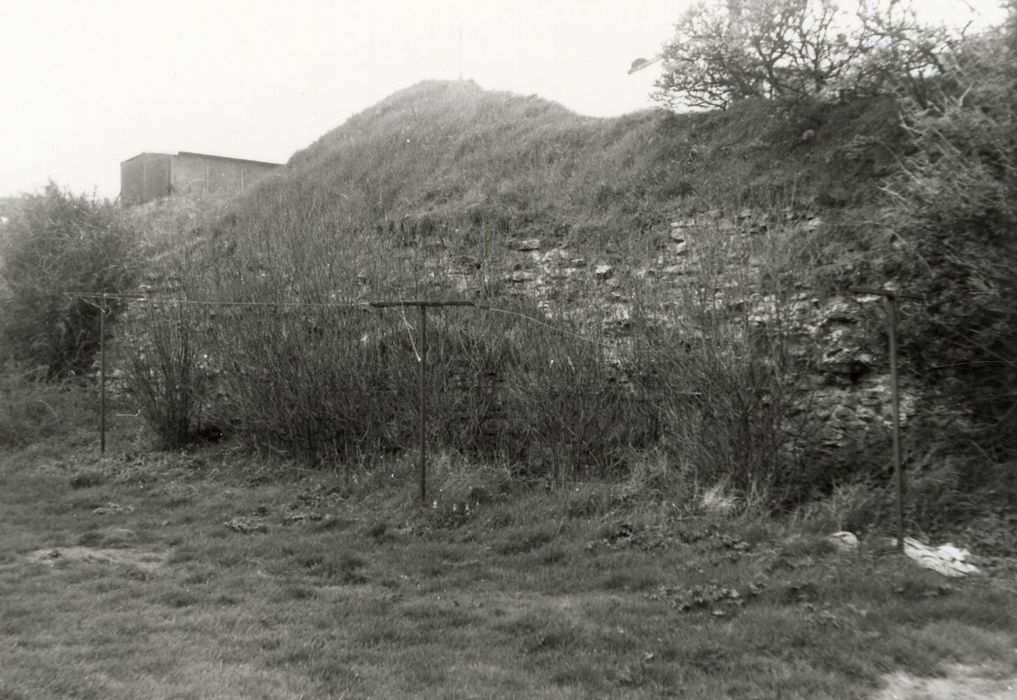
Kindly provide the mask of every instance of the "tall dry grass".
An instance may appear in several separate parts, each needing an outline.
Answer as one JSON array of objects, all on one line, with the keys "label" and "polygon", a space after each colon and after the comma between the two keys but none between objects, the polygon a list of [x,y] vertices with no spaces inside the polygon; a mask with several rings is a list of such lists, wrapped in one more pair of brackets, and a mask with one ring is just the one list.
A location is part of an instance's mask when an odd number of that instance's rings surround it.
[{"label": "tall dry grass", "polygon": [[19,448],[50,439],[66,439],[94,431],[98,423],[98,398],[94,387],[82,380],[66,380],[58,383],[41,381],[37,375],[13,363],[5,363],[0,369],[0,448]]}]

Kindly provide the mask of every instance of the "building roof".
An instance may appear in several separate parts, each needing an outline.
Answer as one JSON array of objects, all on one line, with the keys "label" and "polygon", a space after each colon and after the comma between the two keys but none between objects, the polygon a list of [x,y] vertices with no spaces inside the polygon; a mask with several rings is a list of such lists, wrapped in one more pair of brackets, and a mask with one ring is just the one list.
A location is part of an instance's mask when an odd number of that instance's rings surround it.
[{"label": "building roof", "polygon": [[182,151],[175,154],[170,153],[144,152],[138,154],[121,162],[122,164],[127,163],[141,157],[154,155],[171,157],[174,156],[189,156],[207,159],[251,164],[264,166],[279,167],[283,164],[278,163],[248,159],[192,152]]},{"label": "building roof", "polygon": [[278,167],[283,165],[279,163],[239,158],[192,152],[180,151],[176,155],[180,156],[193,156],[210,159],[254,164]]}]

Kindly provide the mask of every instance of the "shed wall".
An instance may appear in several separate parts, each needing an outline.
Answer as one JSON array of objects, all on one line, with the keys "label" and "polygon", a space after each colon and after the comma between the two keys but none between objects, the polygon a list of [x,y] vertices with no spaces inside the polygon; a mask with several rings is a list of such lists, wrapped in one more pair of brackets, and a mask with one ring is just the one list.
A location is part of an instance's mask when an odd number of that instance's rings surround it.
[{"label": "shed wall", "polygon": [[236,192],[248,186],[277,168],[275,164],[182,152],[175,155],[168,154],[144,153],[121,163],[121,200],[126,205],[140,204],[172,194],[191,195]]},{"label": "shed wall", "polygon": [[199,154],[181,153],[174,157],[173,166],[173,192],[183,194],[203,194],[240,191],[276,168],[274,165],[223,158],[206,157]]},{"label": "shed wall", "polygon": [[172,169],[171,156],[164,154],[150,154],[146,153],[121,163],[121,199],[124,204],[140,204],[166,195],[171,193],[171,175]]}]

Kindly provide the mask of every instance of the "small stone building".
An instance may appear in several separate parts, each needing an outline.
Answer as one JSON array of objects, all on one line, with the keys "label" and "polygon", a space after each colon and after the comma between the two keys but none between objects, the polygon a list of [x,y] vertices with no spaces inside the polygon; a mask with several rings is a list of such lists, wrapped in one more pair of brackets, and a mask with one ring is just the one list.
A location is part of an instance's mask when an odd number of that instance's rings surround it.
[{"label": "small stone building", "polygon": [[121,162],[121,181],[120,200],[125,205],[140,204],[169,195],[193,195],[236,192],[248,186],[280,166],[274,163],[189,152],[180,152],[176,154],[154,153],[143,153]]}]

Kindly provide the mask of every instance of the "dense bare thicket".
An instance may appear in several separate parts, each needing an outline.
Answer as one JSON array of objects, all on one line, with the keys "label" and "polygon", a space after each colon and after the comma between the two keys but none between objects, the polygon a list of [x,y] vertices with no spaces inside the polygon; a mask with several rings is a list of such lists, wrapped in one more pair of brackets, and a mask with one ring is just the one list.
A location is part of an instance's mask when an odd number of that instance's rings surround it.
[{"label": "dense bare thicket", "polygon": [[1015,342],[1017,335],[1017,278],[1012,265],[1017,256],[1017,50],[1017,11],[1011,8],[1010,24],[969,38],[941,56],[943,71],[924,102],[901,96],[902,117],[913,148],[902,161],[900,173],[885,187],[892,200],[886,216],[898,236],[893,256],[909,288],[928,299],[909,328],[908,352],[916,365],[937,379],[939,386],[956,398],[980,428],[970,439],[997,460],[1013,459],[1017,452],[1017,358]]},{"label": "dense bare thicket", "polygon": [[208,353],[206,315],[198,308],[173,298],[151,304],[135,303],[120,331],[121,366],[125,383],[145,420],[157,437],[161,448],[178,448],[186,444],[201,427],[202,411],[207,405],[213,376]]},{"label": "dense bare thicket", "polygon": [[[571,291],[579,303],[538,304],[505,289],[506,249],[486,245],[483,226],[468,239],[441,227],[410,227],[407,236],[379,236],[377,227],[331,218],[327,228],[303,211],[284,207],[270,220],[206,230],[169,286],[180,304],[157,304],[137,313],[141,331],[126,343],[134,389],[145,405],[163,405],[167,413],[145,408],[146,417],[167,444],[212,424],[264,449],[281,451],[319,465],[340,468],[372,462],[381,455],[416,450],[418,435],[421,344],[419,310],[414,306],[376,308],[371,301],[402,299],[470,299],[476,306],[428,310],[427,365],[428,440],[433,449],[461,455],[478,464],[503,463],[517,476],[560,484],[576,480],[622,477],[651,453],[663,457],[674,477],[758,494],[783,502],[801,500],[822,486],[808,469],[809,433],[800,429],[802,390],[796,374],[810,359],[790,356],[788,331],[778,323],[758,325],[746,317],[760,279],[747,272],[732,277],[723,231],[702,236],[703,272],[678,299],[635,277],[620,285],[628,310],[620,327],[611,321],[618,306],[603,302],[592,278]],[[478,261],[465,278],[460,264],[464,256]],[[776,314],[787,297],[776,293],[768,301]]]}]

